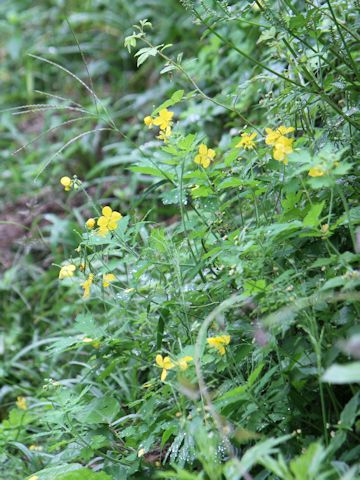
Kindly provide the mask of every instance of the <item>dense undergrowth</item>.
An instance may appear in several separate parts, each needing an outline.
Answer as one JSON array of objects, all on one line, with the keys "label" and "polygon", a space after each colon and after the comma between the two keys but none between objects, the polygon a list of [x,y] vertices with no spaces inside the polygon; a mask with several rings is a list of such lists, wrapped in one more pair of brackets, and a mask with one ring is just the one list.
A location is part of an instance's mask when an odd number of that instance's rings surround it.
[{"label": "dense undergrowth", "polygon": [[0,175],[0,313],[0,478],[5,480],[110,480],[157,478],[191,480],[282,479],[286,480],[359,479],[360,286],[359,123],[359,2],[338,0],[222,1],[218,0],[48,1],[6,0],[0,3],[1,70]]}]

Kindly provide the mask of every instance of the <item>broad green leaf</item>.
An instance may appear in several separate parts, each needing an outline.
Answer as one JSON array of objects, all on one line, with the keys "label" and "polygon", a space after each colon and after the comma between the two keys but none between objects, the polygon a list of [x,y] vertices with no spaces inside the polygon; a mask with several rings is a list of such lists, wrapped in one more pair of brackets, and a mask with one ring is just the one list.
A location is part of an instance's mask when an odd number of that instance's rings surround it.
[{"label": "broad green leaf", "polygon": [[240,178],[232,177],[224,180],[219,184],[217,188],[220,190],[226,189],[229,188],[239,187],[243,185],[243,181]]},{"label": "broad green leaf", "polygon": [[326,202],[320,202],[322,203],[313,204],[303,220],[304,225],[310,227],[316,227],[318,226],[320,222],[319,218],[324,207],[325,203]]},{"label": "broad green leaf", "polygon": [[91,401],[77,414],[77,420],[81,423],[88,424],[111,423],[114,419],[120,410],[119,402],[114,398],[110,396],[103,396],[105,397],[96,398]]},{"label": "broad green leaf", "polygon": [[111,480],[110,476],[103,472],[95,472],[87,468],[82,468],[80,469],[66,473],[55,478],[54,480]]},{"label": "broad green leaf", "polygon": [[[58,466],[43,469],[39,471],[34,474],[40,480],[58,480],[59,476],[81,469],[82,469],[82,465],[77,463],[72,464],[65,464]],[[32,477],[30,476],[26,478],[28,480]]]},{"label": "broad green leaf", "polygon": [[326,370],[322,377],[322,381],[328,383],[337,384],[360,383],[360,361],[354,362],[342,365],[338,364],[334,364]]}]

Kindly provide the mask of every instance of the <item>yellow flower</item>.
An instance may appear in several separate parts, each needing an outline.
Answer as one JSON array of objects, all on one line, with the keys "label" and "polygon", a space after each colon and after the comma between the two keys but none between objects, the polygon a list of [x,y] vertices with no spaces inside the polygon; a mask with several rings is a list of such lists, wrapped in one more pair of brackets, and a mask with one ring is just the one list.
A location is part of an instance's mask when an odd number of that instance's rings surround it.
[{"label": "yellow flower", "polygon": [[293,152],[292,143],[293,145],[294,139],[292,138],[288,138],[284,136],[280,136],[276,141],[274,145],[273,156],[275,160],[283,162],[284,164],[288,164],[287,155]]},{"label": "yellow flower", "polygon": [[294,127],[289,127],[281,126],[277,128],[279,129],[273,130],[267,127],[265,130],[267,134],[265,139],[265,143],[268,145],[274,145],[279,138],[284,135],[291,133],[295,130]]},{"label": "yellow flower", "polygon": [[166,108],[159,111],[158,117],[157,117],[153,120],[153,124],[160,127],[160,129],[166,131],[167,128],[171,126],[174,113],[173,113]]},{"label": "yellow flower", "polygon": [[141,458],[143,455],[144,457],[145,451],[144,447],[143,449],[142,447],[138,452],[137,456],[139,457],[137,458]]},{"label": "yellow flower", "polygon": [[25,397],[19,396],[17,399],[16,404],[19,409],[23,410],[27,410],[28,406],[27,407],[27,402]]},{"label": "yellow flower", "polygon": [[83,298],[87,298],[90,296],[90,292],[91,286],[93,282],[94,274],[90,273],[88,276],[87,280],[81,284],[82,287],[84,291],[83,296]]},{"label": "yellow flower", "polygon": [[195,163],[199,164],[206,168],[210,165],[211,162],[214,158],[216,154],[214,150],[210,148],[209,148],[204,144],[200,144],[199,148],[199,152],[194,159]]},{"label": "yellow flower", "polygon": [[144,119],[144,124],[150,128],[151,127],[152,127],[154,122],[151,116],[146,116]]},{"label": "yellow flower", "polygon": [[257,134],[255,132],[251,134],[243,133],[242,132],[241,137],[242,137],[240,141],[236,146],[236,148],[252,149],[255,147],[255,143],[253,140],[256,138]]},{"label": "yellow flower", "polygon": [[76,269],[76,266],[73,264],[67,264],[63,266],[62,266],[59,273],[59,279],[61,280],[65,278],[69,278],[74,276],[74,273]]},{"label": "yellow flower", "polygon": [[324,170],[320,167],[311,167],[308,173],[309,176],[314,177],[319,177],[324,175],[325,174]]},{"label": "yellow flower", "polygon": [[156,359],[156,363],[159,367],[163,369],[161,375],[161,381],[165,381],[167,374],[168,370],[172,369],[175,366],[169,356],[167,356],[163,358],[162,355],[157,354]]},{"label": "yellow flower", "polygon": [[160,130],[160,131],[159,135],[155,138],[157,138],[164,141],[164,143],[167,143],[169,138],[170,138],[172,132],[171,127],[167,127],[166,130]]},{"label": "yellow flower", "polygon": [[185,371],[188,367],[188,362],[189,362],[193,360],[193,357],[189,356],[185,356],[181,358],[177,361],[177,364],[182,371]]},{"label": "yellow flower", "polygon": [[116,280],[116,276],[114,274],[110,273],[103,275],[103,287],[105,287],[105,288],[110,286],[110,283]]},{"label": "yellow flower", "polygon": [[36,475],[32,475],[32,476],[27,479],[29,480],[39,480],[39,477]]},{"label": "yellow flower", "polygon": [[279,131],[281,135],[286,135],[295,131],[295,129],[294,127],[290,127],[280,126],[279,128],[278,126],[278,131]]},{"label": "yellow flower", "polygon": [[96,226],[95,225],[96,222],[94,218],[89,218],[86,222],[85,224],[88,229],[92,229]]},{"label": "yellow flower", "polygon": [[60,179],[61,186],[62,185],[64,186],[64,191],[69,191],[73,185],[73,180],[72,180],[67,176],[65,176]]},{"label": "yellow flower", "polygon": [[44,447],[40,446],[33,444],[34,445],[30,445],[29,448],[30,451],[41,451],[44,449],[42,448]]},{"label": "yellow flower", "polygon": [[102,236],[106,235],[108,232],[117,229],[118,221],[121,220],[122,216],[119,212],[112,210],[109,206],[105,206],[102,210],[102,214],[97,221],[98,228],[98,234]]},{"label": "yellow flower", "polygon": [[226,354],[225,353],[225,346],[229,344],[231,339],[232,338],[228,335],[224,335],[222,336],[212,337],[207,339],[208,344],[212,347],[216,349],[222,355]]}]

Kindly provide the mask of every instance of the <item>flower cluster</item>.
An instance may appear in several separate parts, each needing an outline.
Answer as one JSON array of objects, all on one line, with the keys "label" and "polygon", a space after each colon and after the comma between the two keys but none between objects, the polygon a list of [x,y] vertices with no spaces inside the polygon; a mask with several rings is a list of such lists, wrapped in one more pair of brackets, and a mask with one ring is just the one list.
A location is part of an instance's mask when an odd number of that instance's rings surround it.
[{"label": "flower cluster", "polygon": [[[173,360],[168,356],[163,357],[162,355],[158,354],[155,359],[156,365],[162,369],[161,376],[161,381],[163,382],[167,379],[168,371],[176,367],[178,367],[181,371],[185,371],[189,366],[189,362],[193,361],[193,357],[189,356],[184,356],[177,360]],[[207,342],[209,346],[217,350],[220,355],[224,355],[226,351],[226,346],[230,344],[231,339],[230,335],[224,335],[220,336],[207,338]]]},{"label": "flower cluster", "polygon": [[194,161],[195,163],[199,164],[205,168],[208,168],[211,162],[214,158],[216,154],[214,150],[210,148],[209,148],[204,144],[200,144],[198,152],[199,153],[195,156]]},{"label": "flower cluster", "polygon": [[238,148],[242,148],[250,150],[255,148],[256,144],[255,144],[254,140],[258,134],[255,132],[251,134],[246,133],[242,133],[241,135],[241,139],[235,147]]},{"label": "flower cluster", "polygon": [[118,223],[122,218],[121,213],[112,210],[110,206],[105,206],[102,210],[102,216],[99,217],[97,221],[98,229],[97,233],[101,236],[105,236],[110,231],[116,230]]},{"label": "flower cluster", "polygon": [[211,337],[207,339],[207,343],[212,347],[216,349],[220,354],[220,355],[224,355],[226,351],[225,347],[230,344],[231,337],[228,335],[223,335],[221,336]]},{"label": "flower cluster", "polygon": [[[76,265],[68,263],[61,267],[59,272],[59,276],[58,276],[60,280],[73,277],[75,273],[76,269]],[[93,273],[89,273],[85,281],[80,284],[83,289],[83,298],[88,298],[90,295],[91,287],[93,283],[95,276]],[[112,273],[106,273],[102,275],[102,286],[107,289],[111,284],[113,282],[117,280],[116,276]],[[80,264],[79,269],[82,271],[86,270],[84,264]]]},{"label": "flower cluster", "polygon": [[174,113],[170,111],[166,108],[159,110],[158,114],[154,119],[150,116],[146,116],[144,119],[144,124],[150,128],[154,126],[158,126],[160,130],[159,134],[156,138],[164,141],[164,143],[167,143],[171,135],[172,131],[172,127],[173,121],[172,121]]},{"label": "flower cluster", "polygon": [[273,150],[273,158],[278,161],[282,162],[286,165],[288,162],[287,155],[293,152],[293,146],[294,138],[287,137],[288,134],[294,132],[294,127],[289,127],[281,126],[274,130],[267,128],[265,129],[266,133],[265,143],[274,147]]},{"label": "flower cluster", "polygon": [[174,368],[179,366],[180,370],[185,371],[188,367],[188,363],[192,361],[193,357],[189,356],[185,356],[176,361],[170,360],[172,359],[168,356],[162,357],[163,356],[158,354],[155,359],[157,366],[161,368],[162,370],[161,377],[161,381],[164,382],[167,376],[169,370],[170,370]]}]

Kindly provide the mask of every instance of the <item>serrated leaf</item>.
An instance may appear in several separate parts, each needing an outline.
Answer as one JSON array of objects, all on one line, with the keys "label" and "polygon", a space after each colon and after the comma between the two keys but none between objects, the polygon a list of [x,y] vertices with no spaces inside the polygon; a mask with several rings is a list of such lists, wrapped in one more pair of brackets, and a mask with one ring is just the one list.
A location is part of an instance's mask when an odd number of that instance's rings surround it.
[{"label": "serrated leaf", "polygon": [[239,178],[233,177],[229,178],[227,178],[220,183],[217,188],[220,190],[224,189],[229,188],[239,187],[243,185],[243,181]]},{"label": "serrated leaf", "polygon": [[322,203],[313,204],[303,220],[303,224],[306,226],[311,227],[316,227],[318,226],[320,222],[319,218],[324,207],[325,203],[326,202],[320,202]]},{"label": "serrated leaf", "polygon": [[82,411],[77,414],[77,419],[80,423],[87,424],[111,423],[114,419],[120,410],[119,402],[113,397],[109,396],[105,396],[94,399],[83,408]]}]

